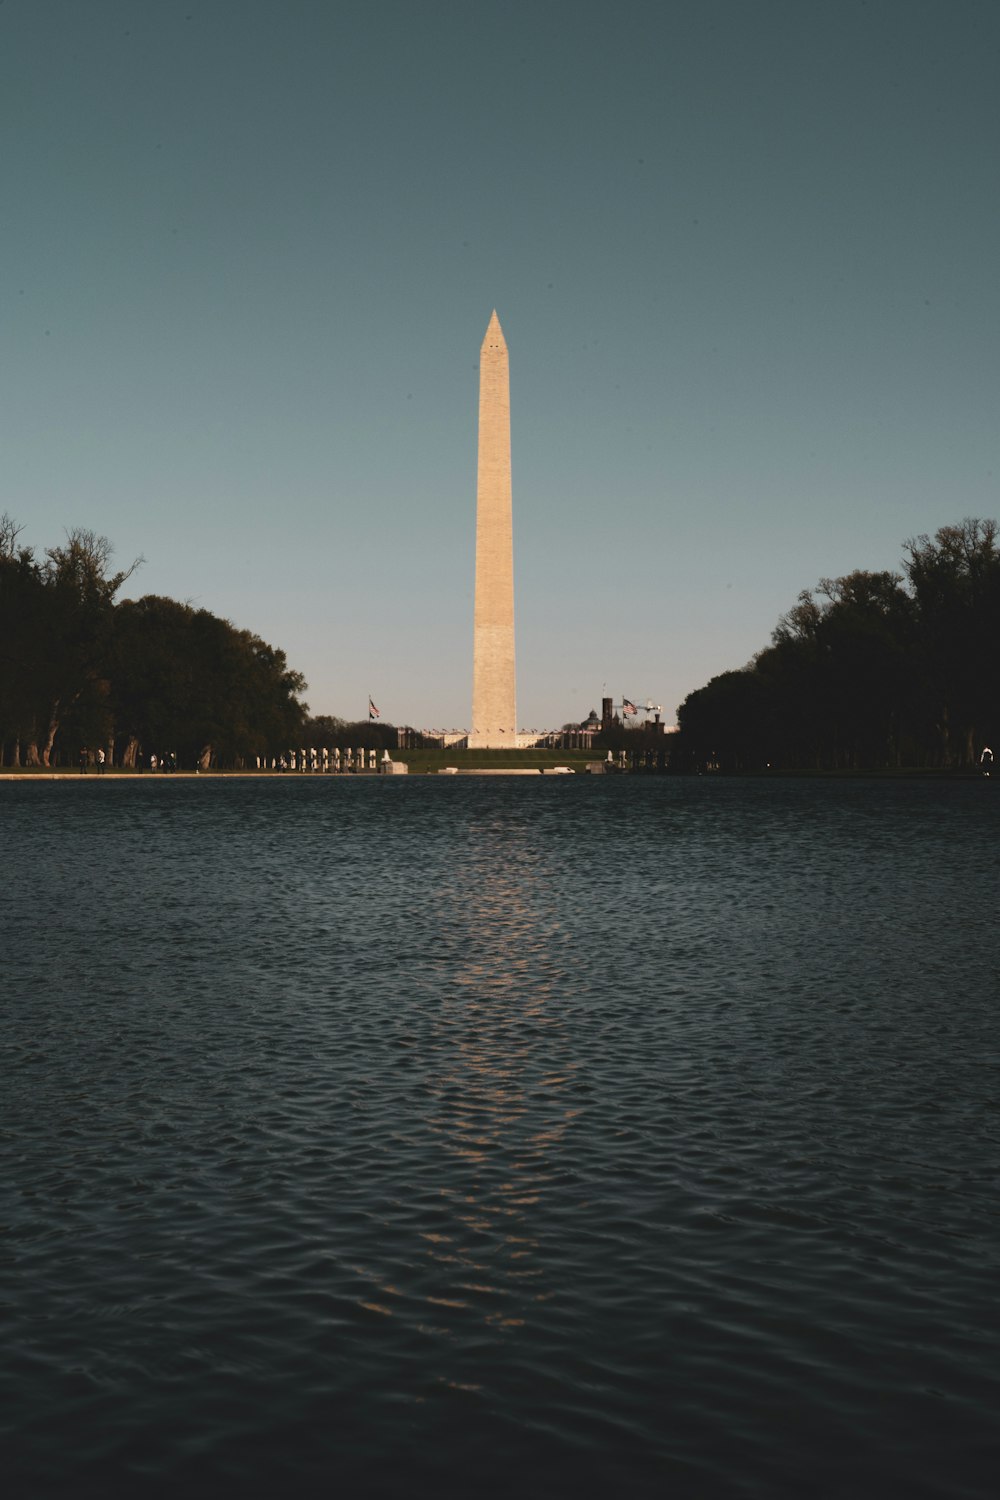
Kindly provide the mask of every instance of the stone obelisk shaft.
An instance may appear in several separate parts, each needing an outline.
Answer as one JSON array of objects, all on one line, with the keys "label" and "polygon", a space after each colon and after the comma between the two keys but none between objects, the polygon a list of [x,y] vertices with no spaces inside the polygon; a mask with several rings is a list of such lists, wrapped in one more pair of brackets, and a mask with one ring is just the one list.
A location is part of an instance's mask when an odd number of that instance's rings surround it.
[{"label": "stone obelisk shaft", "polygon": [[480,372],[472,724],[469,747],[516,748],[512,512],[508,351],[497,315],[493,311],[481,349]]}]

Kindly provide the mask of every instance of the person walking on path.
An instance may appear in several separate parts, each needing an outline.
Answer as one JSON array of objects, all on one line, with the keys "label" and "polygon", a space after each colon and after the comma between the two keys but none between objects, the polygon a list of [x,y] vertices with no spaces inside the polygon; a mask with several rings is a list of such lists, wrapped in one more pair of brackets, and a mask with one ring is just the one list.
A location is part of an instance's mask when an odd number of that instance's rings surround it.
[{"label": "person walking on path", "polygon": [[87,770],[88,755],[88,751],[86,747],[82,747],[79,753],[79,768],[81,774],[85,774]]},{"label": "person walking on path", "polygon": [[98,774],[103,775],[105,770],[105,753],[102,748],[98,748],[96,755]]}]

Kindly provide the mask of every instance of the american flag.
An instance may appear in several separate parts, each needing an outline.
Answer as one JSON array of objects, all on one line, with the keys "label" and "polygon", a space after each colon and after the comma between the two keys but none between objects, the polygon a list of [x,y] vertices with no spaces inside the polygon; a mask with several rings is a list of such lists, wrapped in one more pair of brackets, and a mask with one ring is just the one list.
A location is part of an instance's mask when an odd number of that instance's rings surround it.
[{"label": "american flag", "polygon": [[626,698],[624,698],[622,703],[623,713],[629,715],[633,716],[637,714],[637,708],[631,701]]},{"label": "american flag", "polygon": [[380,712],[369,696],[369,719],[380,717]]}]

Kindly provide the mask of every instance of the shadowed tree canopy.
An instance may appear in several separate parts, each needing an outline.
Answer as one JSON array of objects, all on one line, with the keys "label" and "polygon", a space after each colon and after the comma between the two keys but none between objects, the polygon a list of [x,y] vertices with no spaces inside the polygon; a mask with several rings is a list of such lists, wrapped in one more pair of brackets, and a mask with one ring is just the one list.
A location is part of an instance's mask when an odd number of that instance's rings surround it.
[{"label": "shadowed tree canopy", "polygon": [[28,762],[49,765],[55,739],[63,724],[74,717],[82,725],[100,717],[100,706],[107,695],[107,663],[116,593],[142,560],[119,572],[109,571],[113,548],[107,539],[82,528],[69,532],[64,546],[48,549],[40,562],[31,549],[17,547],[18,527],[6,514],[0,520],[0,628],[3,638],[3,677],[0,681],[0,712],[4,713],[3,734],[25,744]]},{"label": "shadowed tree canopy", "polygon": [[156,595],[122,603],[116,612],[110,704],[117,733],[148,752],[177,754],[182,763],[207,767],[214,762],[229,764],[292,742],[303,723],[304,707],[297,698],[306,685],[301,675],[289,669],[283,652],[205,610]]},{"label": "shadowed tree canopy", "polygon": [[324,715],[307,719],[298,743],[306,748],[396,749],[398,739],[397,729],[394,724],[381,720],[364,720],[350,721]]},{"label": "shadowed tree canopy", "polygon": [[905,568],[917,611],[921,689],[929,718],[934,726],[944,763],[969,763],[975,759],[977,742],[983,738],[994,744],[997,737],[997,648],[1000,629],[1000,553],[997,523],[993,520],[967,519],[960,524],[941,528],[932,540],[925,534],[907,542]]},{"label": "shadowed tree canopy", "polygon": [[900,766],[972,766],[983,744],[998,738],[995,657],[1000,621],[1000,555],[995,521],[968,520],[907,542],[903,573],[856,571],[838,579],[822,579],[815,591],[804,591],[778,622],[770,643],[745,669],[722,674],[688,697],[678,710],[680,763],[692,768],[712,764],[728,769],[787,768],[884,768]]},{"label": "shadowed tree canopy", "polygon": [[288,666],[284,652],[205,610],[156,596],[115,603],[117,593],[139,563],[118,572],[111,569],[112,548],[107,539],[81,529],[69,533],[65,545],[47,550],[42,559],[19,544],[20,529],[7,515],[0,518],[0,745],[6,762],[48,765],[58,751],[64,760],[75,759],[82,746],[106,746],[114,759],[131,765],[139,753],[175,754],[183,765],[233,764],[296,741],[305,717],[304,678]]}]

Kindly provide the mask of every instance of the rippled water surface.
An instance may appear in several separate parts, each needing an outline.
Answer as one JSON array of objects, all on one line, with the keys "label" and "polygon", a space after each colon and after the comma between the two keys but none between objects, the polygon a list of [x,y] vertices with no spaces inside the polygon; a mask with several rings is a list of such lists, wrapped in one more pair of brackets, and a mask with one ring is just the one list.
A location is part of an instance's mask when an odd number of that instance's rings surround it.
[{"label": "rippled water surface", "polygon": [[992,1497],[998,1468],[998,872],[1000,784],[567,778],[84,781],[0,786],[4,867],[0,1422],[6,1475],[26,1495],[575,1495]]}]

